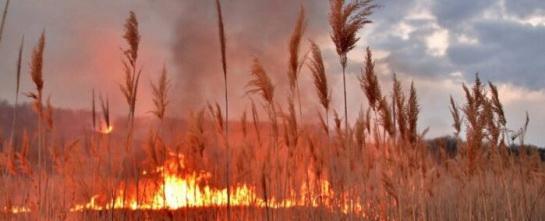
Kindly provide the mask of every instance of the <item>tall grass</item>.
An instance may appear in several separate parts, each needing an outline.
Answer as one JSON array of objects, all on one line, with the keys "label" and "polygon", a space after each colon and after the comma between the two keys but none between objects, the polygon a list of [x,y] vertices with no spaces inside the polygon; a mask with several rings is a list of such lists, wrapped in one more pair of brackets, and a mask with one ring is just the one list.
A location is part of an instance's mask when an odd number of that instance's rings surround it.
[{"label": "tall grass", "polygon": [[[43,104],[43,68],[45,33],[32,52],[31,76],[36,89],[27,95],[32,98],[37,115],[37,129],[35,133],[22,132],[19,148],[5,143],[0,157],[0,180],[0,219],[97,220],[227,220],[528,220],[543,220],[545,216],[545,167],[539,154],[524,143],[524,134],[528,130],[529,116],[519,130],[510,130],[499,89],[493,83],[483,84],[477,74],[473,84],[461,86],[465,96],[460,102],[450,97],[454,136],[427,141],[419,127],[420,107],[415,82],[404,88],[403,80],[394,75],[391,91],[383,91],[377,75],[371,49],[367,48],[359,83],[370,107],[362,110],[352,126],[331,106],[331,93],[326,65],[319,46],[311,40],[308,65],[312,81],[296,77],[303,62],[295,43],[290,48],[290,96],[284,100],[259,59],[254,59],[246,87],[251,109],[241,113],[240,122],[228,121],[228,97],[226,44],[220,1],[216,3],[225,89],[225,113],[218,103],[210,102],[208,106],[193,113],[187,125],[167,110],[171,101],[178,98],[168,90],[170,83],[165,67],[150,84],[153,101],[152,116],[162,122],[156,132],[152,127],[146,141],[133,136],[139,128],[134,127],[137,91],[140,72],[137,61],[140,38],[136,16],[132,12],[126,22],[124,36],[128,46],[124,53],[125,82],[120,86],[129,108],[128,128],[121,127],[104,134],[102,123],[108,128],[117,121],[111,114],[109,99],[102,95],[97,99],[93,89],[91,105],[92,137],[64,137],[56,120],[67,116],[53,116],[54,108],[47,98]],[[193,182],[205,191],[220,190],[227,194],[227,203],[221,206],[199,207],[186,206],[180,209],[132,210],[133,206],[146,205],[151,190],[156,187],[155,197],[162,198],[162,205],[168,204],[166,178],[155,171],[165,170],[165,162],[171,158],[175,163],[168,170],[178,175],[205,174]],[[331,1],[342,26],[357,30],[367,22],[366,17],[375,6],[370,1],[357,1],[347,4],[342,1]],[[320,114],[318,119],[297,118],[296,99],[293,95],[298,81],[313,88]],[[257,197],[250,206],[237,206],[235,188],[245,185]],[[104,206],[101,211],[71,209],[91,202]],[[345,58],[351,46],[345,42],[337,48]],[[123,209],[113,208],[111,199],[121,196]],[[354,12],[367,9],[360,21],[353,20]],[[355,32],[342,33],[355,45]],[[13,213],[17,206],[28,207],[30,212]],[[200,194],[195,191],[179,197],[190,199]],[[304,24],[302,17],[301,12],[297,24]],[[262,106],[265,117],[260,118]],[[20,52],[18,62],[20,66],[22,56]],[[514,146],[516,140],[522,145]],[[330,129],[330,114],[333,123]]]},{"label": "tall grass", "polygon": [[311,41],[311,58],[310,63],[308,66],[312,73],[314,84],[315,89],[319,99],[321,105],[325,112],[326,119],[325,122],[325,130],[329,137],[329,114],[331,99],[331,93],[329,87],[326,73],[321,51],[317,44]]},{"label": "tall grass", "polygon": [[138,56],[141,37],[139,32],[138,21],[134,12],[131,11],[125,23],[125,32],[123,36],[128,46],[129,47],[123,50],[124,56],[122,61],[124,66],[125,78],[125,83],[119,86],[126,100],[128,107],[128,127],[127,140],[125,148],[127,152],[132,155],[132,163],[136,189],[136,204],[139,205],[140,189],[140,181],[139,183],[140,174],[135,152],[133,145],[133,137],[135,120],[136,104],[140,78],[143,69],[137,67],[138,63]]},{"label": "tall grass", "polygon": [[43,64],[45,44],[45,30],[41,35],[39,39],[37,44],[33,50],[32,56],[31,60],[30,71],[31,78],[35,86],[35,92],[28,92],[27,95],[29,97],[33,100],[33,105],[34,109],[38,116],[37,124],[38,128],[37,134],[38,140],[37,148],[38,146],[38,205],[40,216],[43,211],[43,196],[45,192],[42,185],[42,176],[44,164],[43,158],[44,139],[43,122],[44,118],[43,99],[43,89],[44,85],[43,74]]},{"label": "tall grass", "polygon": [[299,117],[302,118],[302,110],[300,90],[298,81],[302,65],[304,64],[307,54],[300,58],[300,52],[301,42],[305,32],[306,26],[305,10],[303,6],[301,6],[298,17],[290,38],[289,45],[289,56],[288,77],[291,95],[295,96],[296,93],[299,105]]},{"label": "tall grass", "polygon": [[230,195],[231,191],[230,178],[230,165],[231,153],[229,145],[229,113],[228,84],[227,67],[226,44],[226,39],[225,34],[223,17],[221,5],[220,0],[216,0],[216,7],[218,19],[219,40],[220,44],[222,69],[224,78],[225,117],[224,124],[225,126],[224,135],[226,150],[226,172],[227,194],[227,216],[228,220],[231,220],[231,199]]},{"label": "tall grass", "polygon": [[336,49],[342,69],[343,77],[344,100],[345,126],[345,130],[348,130],[348,112],[347,103],[346,80],[347,55],[355,46],[359,39],[357,36],[357,32],[367,24],[371,23],[368,17],[373,13],[373,10],[378,6],[373,3],[373,0],[362,0],[364,1],[355,0],[351,1],[347,4],[345,4],[345,0],[330,0],[330,8],[329,21],[331,28],[331,38],[336,47]]}]

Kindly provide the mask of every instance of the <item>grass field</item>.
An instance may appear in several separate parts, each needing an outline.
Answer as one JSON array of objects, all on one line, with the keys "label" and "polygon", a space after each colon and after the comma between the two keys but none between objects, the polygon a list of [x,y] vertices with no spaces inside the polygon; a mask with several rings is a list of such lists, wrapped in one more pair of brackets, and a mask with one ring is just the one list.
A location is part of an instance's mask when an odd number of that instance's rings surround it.
[{"label": "grass field", "polygon": [[[12,132],[1,139],[0,168],[0,220],[545,220],[545,169],[540,151],[525,144],[524,139],[529,119],[521,130],[509,130],[498,90],[493,83],[482,83],[477,74],[473,85],[463,85],[464,100],[457,101],[451,98],[451,116],[453,123],[453,135],[447,138],[428,140],[424,138],[426,131],[419,131],[420,104],[414,82],[402,82],[394,76],[393,85],[381,85],[375,72],[373,53],[368,47],[359,78],[362,93],[367,99],[367,105],[359,110],[349,110],[344,87],[344,110],[336,110],[330,105],[332,97],[320,46],[310,40],[308,54],[300,49],[306,42],[305,29],[307,22],[303,6],[295,23],[286,54],[289,89],[287,98],[278,95],[278,89],[258,57],[253,60],[247,82],[233,84],[229,80],[228,21],[223,21],[221,3],[217,0],[215,5],[218,19],[218,39],[220,46],[218,77],[224,80],[225,100],[213,102],[187,116],[169,116],[170,101],[176,99],[166,66],[151,82],[154,103],[153,118],[145,123],[136,114],[142,82],[139,55],[141,40],[137,15],[131,11],[122,30],[126,44],[122,50],[123,78],[120,88],[127,105],[127,115],[123,118],[112,116],[108,97],[98,95],[101,88],[91,89],[90,110],[79,119],[89,125],[83,133],[72,137],[63,136],[61,128],[57,128],[54,115],[56,110],[42,92],[47,85],[43,77],[44,52],[47,48],[47,36],[44,32],[32,49],[30,73],[34,89],[25,95],[32,104],[36,119],[33,128],[19,129],[18,108],[13,108]],[[359,41],[358,32],[371,23],[369,17],[377,7],[372,0],[356,1],[331,0],[329,18],[331,35],[339,60],[339,70],[344,76],[348,55]],[[229,86],[247,89],[248,109],[239,113],[229,112]],[[312,96],[319,108],[314,117],[302,117],[301,96]],[[312,82],[303,82],[300,77],[303,69],[312,73]],[[360,112],[359,117],[353,123],[347,118],[348,112]],[[301,94],[302,87],[313,90],[315,94]],[[16,105],[21,94],[17,80]],[[16,74],[19,80],[22,73],[20,67]],[[19,53],[18,68],[22,64]]]}]

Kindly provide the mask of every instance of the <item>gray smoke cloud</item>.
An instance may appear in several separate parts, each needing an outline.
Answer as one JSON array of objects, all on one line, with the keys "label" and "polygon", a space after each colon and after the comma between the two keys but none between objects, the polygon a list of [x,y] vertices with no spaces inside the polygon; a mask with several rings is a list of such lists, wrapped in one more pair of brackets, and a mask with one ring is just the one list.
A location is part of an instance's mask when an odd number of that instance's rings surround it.
[{"label": "gray smoke cloud", "polygon": [[[250,71],[252,60],[258,57],[277,86],[277,96],[282,96],[287,80],[288,42],[301,5],[305,7],[308,20],[308,26],[301,50],[301,55],[306,51],[308,37],[327,33],[327,2],[321,2],[317,4],[312,1],[252,1],[235,0],[231,1],[223,1],[223,11],[227,42],[228,72],[230,84],[229,89],[233,109],[238,110],[249,100],[244,98],[246,82],[250,79]],[[182,109],[194,109],[202,106],[204,102],[217,100],[221,102],[223,94],[223,79],[220,63],[220,51],[216,12],[212,1],[189,0],[181,2],[182,14],[177,22],[175,29],[172,55],[176,70],[176,92],[181,98],[178,103]]]}]

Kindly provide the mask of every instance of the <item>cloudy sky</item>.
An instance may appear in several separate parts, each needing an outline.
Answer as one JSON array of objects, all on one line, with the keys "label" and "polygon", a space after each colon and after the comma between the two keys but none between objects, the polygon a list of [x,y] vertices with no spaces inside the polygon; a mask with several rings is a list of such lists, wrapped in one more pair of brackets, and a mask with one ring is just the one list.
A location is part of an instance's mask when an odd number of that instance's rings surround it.
[{"label": "cloudy sky", "polygon": [[[420,130],[430,127],[429,137],[452,133],[448,104],[450,94],[462,103],[461,85],[472,81],[478,71],[483,81],[494,81],[499,86],[501,98],[505,106],[510,129],[518,129],[523,123],[525,111],[529,112],[531,120],[527,140],[538,145],[545,145],[545,110],[545,0],[376,0],[382,6],[372,17],[373,23],[361,31],[358,46],[349,54],[350,62],[348,81],[350,118],[354,118],[366,102],[357,82],[366,46],[371,47],[375,54],[379,76],[384,87],[389,89],[393,72],[398,73],[406,89],[413,80],[418,91],[422,108]],[[7,20],[0,48],[0,98],[13,102],[17,48],[23,35],[25,44],[24,59],[23,91],[33,90],[27,71],[31,49],[44,29],[47,37],[44,74],[46,91],[55,106],[83,109],[90,106],[90,93],[93,88],[111,99],[115,113],[124,114],[126,109],[117,84],[122,81],[121,50],[125,45],[122,38],[124,21],[130,10],[136,12],[140,25],[142,40],[140,64],[144,70],[142,88],[137,109],[140,115],[146,115],[151,108],[149,81],[156,78],[163,64],[168,68],[172,82],[170,115],[181,115],[206,103],[221,99],[222,93],[215,9],[212,0],[98,0],[94,1],[54,0],[13,0],[10,4]],[[240,113],[248,104],[248,98],[244,93],[252,58],[259,57],[277,86],[278,102],[286,102],[282,92],[286,90],[287,46],[290,33],[301,4],[307,9],[308,27],[305,38],[314,40],[322,47],[332,88],[335,107],[341,111],[342,99],[341,95],[340,67],[328,33],[328,0],[285,1],[223,0],[227,36],[233,110]],[[306,118],[314,118],[318,107],[311,85],[308,70],[302,73],[303,100]]]}]

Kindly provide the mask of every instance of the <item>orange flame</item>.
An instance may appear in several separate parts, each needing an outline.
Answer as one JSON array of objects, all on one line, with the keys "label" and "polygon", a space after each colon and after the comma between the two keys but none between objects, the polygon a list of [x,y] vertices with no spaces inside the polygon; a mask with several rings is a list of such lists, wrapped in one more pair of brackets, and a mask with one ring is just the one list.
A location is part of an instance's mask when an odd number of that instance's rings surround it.
[{"label": "orange flame", "polygon": [[[137,200],[134,187],[127,186],[123,183],[117,188],[115,196],[108,201],[101,195],[95,195],[87,203],[74,206],[70,211],[121,209],[141,210],[139,209],[154,210],[166,209],[173,210],[182,208],[227,206],[227,188],[217,188],[204,183],[212,178],[212,173],[204,171],[198,172],[194,171],[181,176],[178,172],[180,167],[184,167],[184,156],[171,154],[170,158],[161,166],[150,172],[146,171],[141,172],[144,177],[153,174],[158,174],[160,179],[149,178],[140,180],[139,184],[142,189]],[[241,183],[233,185],[230,194],[230,206],[250,206],[264,208],[289,208],[303,206],[333,208],[338,208],[344,213],[361,213],[364,207],[356,200],[352,200],[339,207],[332,202],[335,194],[327,180],[318,180],[317,185],[303,185],[300,190],[291,190],[286,198],[282,199],[270,198],[266,201],[257,192],[256,187]],[[343,194],[349,198],[348,194]]]},{"label": "orange flame", "polygon": [[99,128],[96,129],[96,132],[103,134],[109,134],[114,130],[113,125],[109,125],[109,126],[105,124],[101,124]]}]

